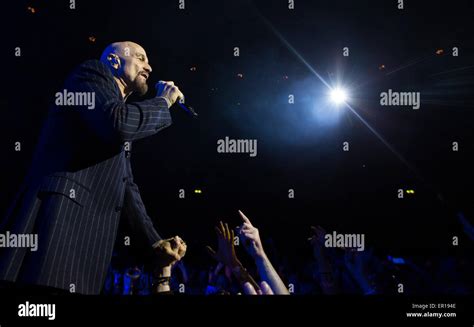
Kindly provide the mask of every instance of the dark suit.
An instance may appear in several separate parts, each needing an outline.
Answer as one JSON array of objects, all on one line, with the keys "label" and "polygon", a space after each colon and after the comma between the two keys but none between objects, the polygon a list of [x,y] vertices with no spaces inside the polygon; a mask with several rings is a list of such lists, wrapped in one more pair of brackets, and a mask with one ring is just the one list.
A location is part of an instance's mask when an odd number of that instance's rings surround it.
[{"label": "dark suit", "polygon": [[77,293],[98,294],[102,287],[110,261],[121,215],[128,217],[130,225],[143,236],[150,247],[161,239],[147,214],[136,185],[133,181],[128,148],[132,141],[150,136],[171,125],[171,118],[166,100],[160,97],[134,103],[125,103],[111,72],[107,66],[96,60],[90,60],[79,66],[66,80],[65,87],[69,92],[95,92],[95,108],[91,110],[85,106],[52,106],[40,138],[30,171],[21,190],[0,226],[0,231],[25,234],[38,232],[38,250],[33,252],[26,248],[0,248],[0,280],[15,281],[55,287],[68,290],[73,287]]}]

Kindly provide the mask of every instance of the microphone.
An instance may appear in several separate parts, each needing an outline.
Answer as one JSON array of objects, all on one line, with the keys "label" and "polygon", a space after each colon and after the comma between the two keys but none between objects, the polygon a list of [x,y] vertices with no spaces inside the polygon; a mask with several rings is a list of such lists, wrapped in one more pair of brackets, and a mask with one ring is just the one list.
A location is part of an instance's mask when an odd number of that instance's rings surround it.
[{"label": "microphone", "polygon": [[194,118],[197,118],[198,116],[198,115],[194,110],[193,108],[185,105],[184,102],[184,97],[179,97],[177,100],[178,105],[184,110],[191,116]]},{"label": "microphone", "polygon": [[[179,106],[191,116],[194,118],[197,118],[198,116],[198,115],[194,110],[192,107],[189,107],[184,104],[184,97],[185,96],[181,97],[182,96],[178,97],[176,102],[177,102]],[[155,88],[158,90],[156,91],[161,90],[161,86],[164,84],[166,84],[167,83],[163,81],[159,81],[155,86]]]}]

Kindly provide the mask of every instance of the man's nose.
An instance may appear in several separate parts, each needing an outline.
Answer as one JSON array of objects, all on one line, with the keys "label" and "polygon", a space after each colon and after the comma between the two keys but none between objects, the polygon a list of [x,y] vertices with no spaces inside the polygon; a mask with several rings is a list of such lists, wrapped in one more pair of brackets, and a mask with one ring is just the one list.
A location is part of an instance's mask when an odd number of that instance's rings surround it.
[{"label": "man's nose", "polygon": [[148,63],[144,68],[147,73],[151,73],[152,72],[152,68]]}]

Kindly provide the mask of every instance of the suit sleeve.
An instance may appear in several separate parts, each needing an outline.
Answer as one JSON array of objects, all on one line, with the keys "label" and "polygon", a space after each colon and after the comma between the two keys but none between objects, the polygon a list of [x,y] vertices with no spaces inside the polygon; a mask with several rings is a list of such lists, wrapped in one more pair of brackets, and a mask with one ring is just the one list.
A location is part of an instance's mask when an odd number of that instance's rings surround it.
[{"label": "suit sleeve", "polygon": [[133,232],[138,235],[145,238],[146,243],[151,247],[153,247],[155,243],[162,239],[154,227],[151,219],[147,213],[137,186],[134,182],[128,181],[125,192],[124,207],[123,209],[126,217]]},{"label": "suit sleeve", "polygon": [[130,103],[125,103],[121,97],[115,81],[112,75],[106,66],[97,60],[84,63],[79,67],[66,83],[66,88],[68,92],[87,92],[92,94],[95,102],[92,110],[86,106],[76,106],[81,118],[92,131],[105,142],[117,142],[134,141],[154,134],[171,125],[172,121],[167,102],[164,98],[158,97],[138,102]]}]

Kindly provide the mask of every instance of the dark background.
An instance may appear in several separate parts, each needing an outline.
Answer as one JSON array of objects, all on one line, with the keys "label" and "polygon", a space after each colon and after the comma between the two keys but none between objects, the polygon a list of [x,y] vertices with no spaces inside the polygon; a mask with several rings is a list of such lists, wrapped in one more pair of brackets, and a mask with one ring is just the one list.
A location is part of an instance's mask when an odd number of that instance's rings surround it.
[{"label": "dark background", "polygon": [[[1,141],[4,172],[1,185],[0,207],[4,213],[26,174],[47,109],[68,73],[83,60],[98,57],[108,43],[124,40],[134,41],[145,47],[153,70],[148,97],[154,95],[153,85],[159,80],[174,80],[199,114],[199,119],[193,120],[177,107],[172,108],[173,125],[161,133],[135,143],[132,158],[135,177],[148,212],[163,237],[180,234],[188,243],[188,260],[203,260],[205,244],[215,244],[213,226],[220,218],[235,226],[240,223],[237,210],[242,209],[260,230],[262,237],[272,236],[279,249],[294,257],[308,251],[309,225],[320,224],[329,231],[366,234],[366,242],[381,252],[401,255],[405,253],[425,255],[457,251],[451,245],[453,235],[460,236],[462,249],[467,243],[455,214],[460,210],[473,222],[473,82],[473,1],[405,1],[405,10],[397,10],[396,1],[296,1],[295,10],[287,10],[287,1],[186,1],[186,10],[178,11],[178,1],[135,1],[77,1],[75,10],[69,10],[69,1],[19,1],[3,6],[11,24],[4,31],[6,35],[6,91],[1,99],[2,117]],[[347,108],[336,110],[326,103],[327,88],[273,31],[277,32],[327,81],[341,80],[350,89],[352,106],[414,169],[407,166]],[[420,91],[422,101],[420,110],[379,106],[379,93],[390,88],[397,91]],[[215,142],[225,137],[258,139],[258,155],[254,159],[245,154],[218,154]],[[397,199],[398,188],[415,190],[415,194]],[[22,152],[14,152],[15,141],[22,141]],[[343,141],[350,141],[350,152],[342,152]],[[459,142],[460,152],[451,151],[452,141]],[[351,56],[343,58],[341,49],[347,45]],[[21,46],[22,57],[14,57],[15,46]],[[459,57],[450,56],[453,46],[459,47]],[[288,94],[295,94],[295,105],[288,104]],[[288,188],[295,189],[295,199],[288,199]],[[178,190],[186,190],[186,199],[178,199]],[[234,46],[240,47],[240,57],[233,57]],[[446,50],[442,56],[434,53],[440,48]],[[193,194],[195,188],[202,189],[202,194]]]}]

